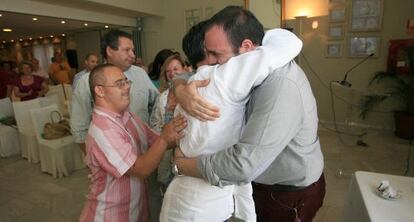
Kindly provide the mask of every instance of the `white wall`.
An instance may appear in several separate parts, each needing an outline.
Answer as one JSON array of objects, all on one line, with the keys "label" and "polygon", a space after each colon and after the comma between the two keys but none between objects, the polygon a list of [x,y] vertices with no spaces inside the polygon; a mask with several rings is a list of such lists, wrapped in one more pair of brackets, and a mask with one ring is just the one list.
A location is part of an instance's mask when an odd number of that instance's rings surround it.
[{"label": "white wall", "polygon": [[143,30],[142,34],[143,40],[143,59],[146,64],[152,62],[157,52],[164,48],[168,48],[182,52],[181,47],[181,41],[187,30],[185,30],[185,10],[200,8],[205,12],[205,8],[213,7],[213,13],[217,12],[228,5],[243,5],[243,0],[196,0],[198,1],[190,0],[163,0],[162,10],[163,17],[157,17],[153,16],[143,18]]},{"label": "white wall", "polygon": [[[330,42],[327,35],[329,24],[327,14],[315,17],[309,17],[304,20],[301,39],[304,41],[304,47],[301,53],[306,56],[310,64],[306,64],[303,58],[300,60],[301,66],[307,74],[312,86],[313,91],[317,99],[319,116],[321,120],[332,121],[333,117],[331,110],[331,105],[329,92],[316,77],[312,72],[311,68],[317,73],[325,84],[329,84],[331,80],[342,80],[347,70],[360,61],[360,58],[352,58],[348,57],[348,46],[349,37],[355,35],[376,36],[380,37],[381,45],[378,57],[371,58],[350,73],[347,80],[353,84],[351,90],[338,87],[334,87],[335,92],[348,101],[357,104],[362,94],[368,93],[367,88],[368,82],[376,71],[385,71],[388,52],[388,42],[392,39],[413,39],[414,35],[406,33],[406,23],[408,18],[413,18],[414,1],[398,0],[384,1],[384,7],[383,22],[381,30],[377,32],[350,32],[347,25],[344,39],[333,41],[343,43],[344,47],[343,56],[338,58],[327,58],[325,52],[327,42]],[[390,129],[394,128],[394,123],[392,111],[395,106],[391,103],[385,103],[375,109],[382,111],[387,111],[386,113],[374,112],[365,120],[359,119],[359,109],[356,107],[350,108],[347,104],[336,98],[335,101],[338,122],[351,121],[359,124],[382,128]],[[303,8],[313,8],[317,4],[318,10],[327,12],[329,8],[328,0],[303,1],[299,5]],[[297,5],[291,6],[290,3],[298,2],[300,0],[292,0],[288,2],[286,11],[295,11]],[[311,23],[315,20],[319,21],[319,28],[315,30],[311,29]],[[297,29],[298,20],[289,20],[288,23],[293,28]]]},{"label": "white wall", "polygon": [[91,31],[89,32],[85,32],[77,33],[72,36],[67,40],[73,40],[76,46],[78,62],[79,68],[78,72],[79,71],[83,69],[84,60],[86,55],[90,53],[95,53],[99,56],[101,64],[102,62],[102,58],[100,54],[100,32],[98,31]]}]

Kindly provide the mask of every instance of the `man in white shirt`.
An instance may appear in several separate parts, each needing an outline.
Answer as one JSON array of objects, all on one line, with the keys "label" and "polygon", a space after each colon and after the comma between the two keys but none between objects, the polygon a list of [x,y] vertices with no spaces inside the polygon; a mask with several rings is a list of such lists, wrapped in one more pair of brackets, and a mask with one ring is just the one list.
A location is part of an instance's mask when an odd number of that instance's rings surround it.
[{"label": "man in white shirt", "polygon": [[84,65],[84,69],[75,75],[73,81],[72,86],[72,90],[75,90],[78,80],[84,75],[90,72],[94,67],[98,65],[99,61],[98,55],[97,55],[94,53],[88,53],[85,58]]}]

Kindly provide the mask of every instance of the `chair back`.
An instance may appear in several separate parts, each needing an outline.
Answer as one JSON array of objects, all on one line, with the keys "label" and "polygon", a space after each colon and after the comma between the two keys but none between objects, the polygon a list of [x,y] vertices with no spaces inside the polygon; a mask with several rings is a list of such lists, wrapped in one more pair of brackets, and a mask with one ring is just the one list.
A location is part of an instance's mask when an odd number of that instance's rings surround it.
[{"label": "chair back", "polygon": [[13,106],[12,105],[11,101],[9,97],[5,97],[7,98],[0,99],[0,119],[4,118],[5,117],[14,116]]},{"label": "chair back", "polygon": [[68,84],[61,84],[59,85],[53,85],[49,86],[49,90],[46,94],[46,96],[52,95],[54,94],[58,95],[59,99],[59,100],[63,101],[67,100],[71,100],[72,96],[72,86]]},{"label": "chair back", "polygon": [[59,98],[57,94],[53,94],[48,96],[43,97],[39,97],[40,105],[40,107],[45,107],[53,104],[57,104],[60,112],[62,113],[64,110],[64,101],[59,100]]},{"label": "chair back", "polygon": [[36,135],[36,137],[38,141],[43,140],[42,135],[44,132],[44,125],[49,122],[51,122],[50,117],[51,112],[55,111],[59,111],[57,104],[53,104],[51,105],[30,110],[31,117]]},{"label": "chair back", "polygon": [[38,98],[36,99],[19,102],[14,102],[12,103],[14,111],[14,113],[19,132],[32,131],[33,129],[33,124],[31,119],[30,110],[36,108],[40,108],[40,102]]}]

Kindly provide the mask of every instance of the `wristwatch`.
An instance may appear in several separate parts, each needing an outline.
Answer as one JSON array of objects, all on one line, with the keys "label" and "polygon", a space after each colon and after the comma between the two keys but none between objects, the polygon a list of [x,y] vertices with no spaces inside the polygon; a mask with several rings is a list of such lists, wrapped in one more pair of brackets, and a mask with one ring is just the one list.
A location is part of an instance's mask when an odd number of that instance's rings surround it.
[{"label": "wristwatch", "polygon": [[180,173],[176,162],[175,160],[172,164],[172,169],[171,167],[172,173],[174,176],[182,176],[184,175]]}]

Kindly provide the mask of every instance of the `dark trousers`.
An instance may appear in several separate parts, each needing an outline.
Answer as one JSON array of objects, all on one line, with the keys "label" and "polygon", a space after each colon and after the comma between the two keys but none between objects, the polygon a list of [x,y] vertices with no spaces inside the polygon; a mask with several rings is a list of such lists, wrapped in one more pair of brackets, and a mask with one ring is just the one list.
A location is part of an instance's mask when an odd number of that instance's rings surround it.
[{"label": "dark trousers", "polygon": [[315,216],[317,212],[322,205],[325,194],[325,181],[323,173],[318,181],[301,190],[293,191],[277,191],[270,186],[253,183],[253,195],[258,222],[266,222],[270,221],[287,222],[300,221],[296,219],[296,215],[301,222],[310,222]]}]

